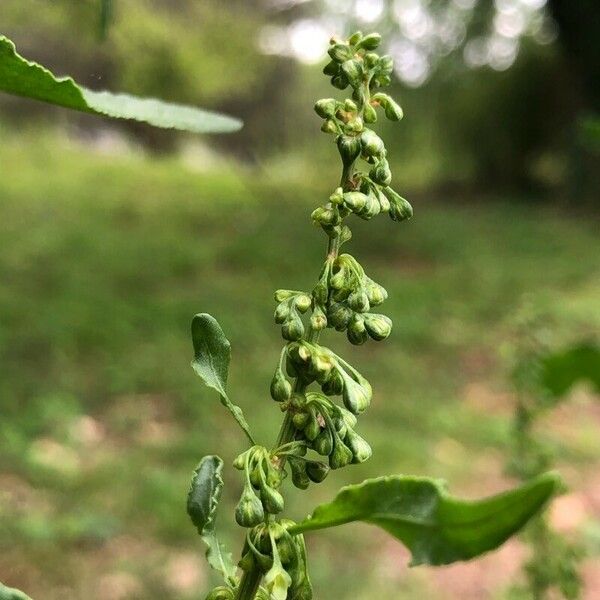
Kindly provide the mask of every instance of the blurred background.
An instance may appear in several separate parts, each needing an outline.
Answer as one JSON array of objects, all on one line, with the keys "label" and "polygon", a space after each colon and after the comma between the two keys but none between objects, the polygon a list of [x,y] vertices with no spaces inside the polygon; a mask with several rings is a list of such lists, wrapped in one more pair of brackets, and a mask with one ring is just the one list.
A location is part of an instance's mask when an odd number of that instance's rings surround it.
[{"label": "blurred background", "polygon": [[[216,580],[203,561],[203,548],[184,511],[189,476],[203,453],[220,453],[229,464],[245,444],[235,425],[190,369],[189,319],[200,310],[216,315],[232,343],[231,397],[243,407],[259,439],[269,444],[282,418],[267,391],[282,342],[271,318],[275,288],[311,289],[325,250],[324,235],[310,224],[309,212],[328,197],[338,181],[338,153],[312,110],[315,99],[339,94],[321,73],[328,38],[358,29],[383,33],[386,51],[394,57],[397,80],[390,91],[405,108],[400,124],[376,123],[389,151],[395,186],[415,206],[414,220],[400,226],[382,218],[355,225],[351,251],[390,295],[385,312],[395,321],[394,335],[384,343],[350,348],[339,339],[332,341],[374,383],[375,402],[359,430],[372,443],[375,456],[369,463],[335,473],[308,493],[289,492],[288,515],[300,519],[343,484],[386,473],[412,473],[445,478],[454,493],[470,497],[500,491],[515,482],[505,473],[515,396],[510,376],[518,346],[518,315],[525,303],[544,315],[546,342],[552,349],[600,339],[600,6],[596,0],[131,0],[1,0],[0,31],[15,42],[20,53],[95,89],[124,91],[217,109],[244,118],[245,128],[233,135],[205,138],[89,117],[0,94],[0,579],[40,599],[202,598]],[[501,599],[515,597],[527,548],[518,540],[477,561],[438,569],[407,569],[407,553],[382,532],[358,525],[309,536],[311,567],[317,598],[422,598]],[[600,596],[600,403],[589,386],[582,385],[540,422],[539,429],[570,489],[550,509],[552,525],[584,547],[583,574],[586,600]],[[229,468],[219,522],[227,542],[236,553],[242,541],[231,515],[242,482]]]}]

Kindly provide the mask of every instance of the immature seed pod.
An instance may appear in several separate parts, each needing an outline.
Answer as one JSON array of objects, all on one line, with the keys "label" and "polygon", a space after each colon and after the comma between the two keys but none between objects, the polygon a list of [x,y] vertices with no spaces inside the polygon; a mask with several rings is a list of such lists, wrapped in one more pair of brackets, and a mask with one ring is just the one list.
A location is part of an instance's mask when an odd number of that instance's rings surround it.
[{"label": "immature seed pod", "polygon": [[361,211],[365,206],[367,202],[367,196],[361,192],[357,192],[348,192],[344,194],[344,204],[353,212],[357,213]]},{"label": "immature seed pod", "polygon": [[368,280],[365,285],[368,298],[371,306],[376,306],[381,304],[388,298],[387,291],[382,286],[376,283],[371,280]]},{"label": "immature seed pod", "polygon": [[401,221],[412,218],[413,213],[412,207],[409,202],[399,195],[391,187],[386,187],[384,191],[390,201],[390,206],[389,215],[392,220],[397,221]]},{"label": "immature seed pod", "polygon": [[309,419],[309,415],[304,412],[298,412],[293,414],[292,420],[294,427],[298,430],[303,430],[308,423]]},{"label": "immature seed pod", "polygon": [[392,321],[387,316],[378,314],[368,314],[364,316],[365,322],[365,327],[369,336],[376,341],[380,341],[385,339],[390,335],[392,328]]},{"label": "immature seed pod", "polygon": [[365,326],[364,319],[361,315],[355,313],[352,318],[347,329],[347,337],[350,342],[354,345],[360,345],[364,344],[367,340],[368,336]]},{"label": "immature seed pod", "polygon": [[360,133],[364,128],[364,124],[363,119],[357,115],[352,119],[345,125],[345,129],[347,133],[352,132]]},{"label": "immature seed pod", "polygon": [[337,214],[335,210],[330,207],[326,206],[322,206],[316,208],[311,214],[311,219],[317,224],[324,226],[330,226],[335,224],[339,219]]},{"label": "immature seed pod", "polygon": [[339,73],[331,78],[331,84],[335,87],[339,89],[344,90],[349,84],[348,78],[344,73],[340,71]]},{"label": "immature seed pod", "polygon": [[286,378],[284,374],[280,368],[277,368],[271,382],[270,389],[271,397],[278,402],[282,402],[291,398],[292,392],[292,387],[290,383]]},{"label": "immature seed pod", "polygon": [[322,462],[318,461],[311,461],[306,463],[306,470],[307,474],[311,481],[317,483],[321,483],[327,476],[330,470],[329,466]]},{"label": "immature seed pod", "polygon": [[327,318],[325,313],[320,306],[316,306],[311,317],[310,322],[312,329],[316,331],[320,331],[324,329],[327,325]]},{"label": "immature seed pod", "polygon": [[220,586],[215,588],[207,595],[205,600],[234,600],[235,594],[234,589],[224,586]]},{"label": "immature seed pod", "polygon": [[351,463],[353,458],[353,454],[351,450],[340,440],[335,443],[332,453],[329,456],[329,465],[332,469],[336,469],[341,468]]},{"label": "immature seed pod", "polygon": [[352,52],[350,48],[347,44],[337,43],[328,48],[328,53],[331,58],[338,63],[343,63],[348,60],[352,58]]},{"label": "immature seed pod", "polygon": [[345,421],[342,416],[338,416],[333,419],[335,429],[342,440],[346,435],[348,429]]},{"label": "immature seed pod", "polygon": [[381,41],[381,35],[377,33],[372,33],[365,36],[361,41],[356,44],[357,49],[360,48],[370,51],[374,50],[380,45]]},{"label": "immature seed pod", "polygon": [[370,104],[366,104],[364,108],[364,114],[363,112],[364,120],[367,123],[373,123],[377,121],[377,113],[374,107]]},{"label": "immature seed pod", "polygon": [[323,429],[313,442],[313,447],[315,451],[319,454],[323,456],[327,456],[332,453],[333,447],[333,439],[331,434],[328,429]]},{"label": "immature seed pod", "polygon": [[[360,140],[355,136],[350,136],[340,135],[337,139],[337,147],[344,164],[351,164],[359,155],[361,151]],[[333,202],[333,198],[329,198]]]},{"label": "immature seed pod", "polygon": [[322,72],[326,75],[331,77],[337,75],[340,71],[340,64],[335,61],[332,60],[324,67]]},{"label": "immature seed pod", "polygon": [[332,98],[327,98],[319,100],[315,103],[314,109],[317,114],[321,117],[325,119],[330,118],[334,116],[337,108],[337,101]]},{"label": "immature seed pod", "polygon": [[362,313],[366,312],[370,309],[370,305],[369,301],[368,296],[364,288],[360,288],[350,294],[347,300],[348,306],[354,311]]},{"label": "immature seed pod", "polygon": [[293,485],[299,489],[307,489],[310,483],[310,480],[307,474],[305,466],[305,462],[301,460],[297,460],[290,457],[288,462],[289,464],[292,476],[292,481]]},{"label": "immature seed pod", "polygon": [[341,395],[344,388],[344,383],[342,378],[338,370],[332,370],[330,376],[321,384],[321,388],[324,394],[330,396]]},{"label": "immature seed pod", "polygon": [[389,95],[382,93],[378,93],[373,95],[373,100],[379,103],[384,109],[385,114],[388,119],[394,121],[399,121],[403,116],[403,112],[401,108]]},{"label": "immature seed pod", "polygon": [[380,73],[386,76],[390,76],[393,71],[393,58],[389,55],[384,55],[380,57],[377,67]]},{"label": "immature seed pod", "polygon": [[352,316],[352,310],[342,303],[334,303],[330,305],[328,312],[328,321],[336,330],[341,331],[345,330]]},{"label": "immature seed pod", "polygon": [[304,429],[304,435],[308,441],[313,442],[321,432],[321,427],[313,410],[309,411],[309,419]]},{"label": "immature seed pod", "polygon": [[362,153],[365,157],[377,157],[382,155],[385,151],[385,146],[382,139],[373,131],[369,129],[365,129],[360,136],[360,141]]},{"label": "immature seed pod", "polygon": [[376,165],[369,173],[370,178],[377,184],[386,186],[390,184],[392,179],[392,174],[387,159],[383,158]]},{"label": "immature seed pod", "polygon": [[344,388],[342,395],[344,405],[349,411],[355,415],[362,413],[370,404],[372,393],[370,386],[365,380],[366,385],[361,385],[348,376],[344,377]]},{"label": "immature seed pod", "polygon": [[294,305],[301,313],[305,313],[312,305],[312,301],[309,295],[305,294],[301,294],[296,296],[294,300]]},{"label": "immature seed pod", "polygon": [[274,488],[267,486],[262,486],[260,493],[261,500],[264,508],[269,514],[278,514],[284,510],[284,500],[281,494]]},{"label": "immature seed pod", "polygon": [[363,463],[372,456],[372,450],[369,444],[364,439],[351,429],[347,431],[346,437],[344,441],[351,451],[353,455],[352,463],[357,464]]},{"label": "immature seed pod", "polygon": [[278,324],[282,324],[290,317],[291,307],[287,301],[283,301],[277,306],[274,315],[275,322]]},{"label": "immature seed pod", "polygon": [[303,323],[301,319],[298,315],[294,315],[289,319],[282,325],[282,334],[283,338],[289,341],[296,341],[301,339],[304,334],[304,327]]},{"label": "immature seed pod", "polygon": [[356,31],[356,32],[352,34],[348,40],[349,45],[355,45],[360,42],[360,41],[363,37],[363,35],[361,31]]},{"label": "immature seed pod", "polygon": [[262,503],[250,486],[246,485],[243,493],[235,509],[235,518],[238,525],[247,528],[255,527],[264,520],[264,511]]},{"label": "immature seed pod", "polygon": [[321,131],[325,133],[337,133],[337,126],[334,120],[332,119],[328,119],[323,122],[323,123],[321,127]]},{"label": "immature seed pod", "polygon": [[351,59],[344,62],[341,67],[347,78],[350,83],[353,87],[357,87],[361,82],[363,75],[363,70],[361,62],[355,59]]}]

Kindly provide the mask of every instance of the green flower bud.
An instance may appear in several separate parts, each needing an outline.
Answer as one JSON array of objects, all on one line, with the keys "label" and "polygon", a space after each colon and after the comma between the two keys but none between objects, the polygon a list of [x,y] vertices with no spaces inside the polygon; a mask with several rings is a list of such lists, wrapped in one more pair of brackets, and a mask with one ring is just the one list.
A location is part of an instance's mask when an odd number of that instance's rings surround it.
[{"label": "green flower bud", "polygon": [[328,49],[328,53],[331,58],[338,63],[343,63],[348,60],[352,58],[352,51],[348,45],[340,43],[336,43]]},{"label": "green flower bud", "polygon": [[392,178],[392,174],[387,160],[383,157],[377,164],[369,173],[370,178],[376,183],[380,185],[390,185]]},{"label": "green flower bud", "polygon": [[344,439],[346,435],[348,429],[345,421],[342,416],[338,416],[333,419],[335,428],[340,438]]},{"label": "green flower bud", "polygon": [[351,211],[356,213],[361,211],[365,206],[367,202],[367,196],[361,192],[346,192],[344,195],[344,203]]},{"label": "green flower bud", "polygon": [[296,460],[290,457],[288,461],[289,463],[292,476],[292,482],[295,487],[299,489],[307,489],[310,484],[310,480],[307,474],[305,466],[305,462],[300,460]]},{"label": "green flower bud", "polygon": [[413,212],[412,207],[409,202],[402,197],[389,187],[386,187],[384,191],[390,201],[390,206],[389,215],[391,219],[398,222],[412,218]]},{"label": "green flower bud", "polygon": [[309,419],[309,415],[304,412],[298,412],[293,414],[292,420],[294,427],[299,430],[303,430],[308,423]]},{"label": "green flower bud", "polygon": [[365,327],[370,337],[376,341],[380,341],[387,338],[390,334],[392,329],[392,321],[387,316],[378,314],[368,314],[364,316],[365,322]]},{"label": "green flower bud", "polygon": [[372,392],[370,385],[365,380],[362,385],[353,380],[351,377],[342,375],[344,378],[344,389],[342,393],[342,398],[345,406],[349,411],[355,415],[362,413],[369,405],[371,400]]},{"label": "green flower bud", "polygon": [[354,311],[362,313],[366,312],[370,309],[370,305],[368,297],[366,292],[362,287],[351,294],[348,298],[347,302],[349,307]]},{"label": "green flower bud", "polygon": [[359,109],[357,105],[354,101],[350,99],[346,99],[344,102],[344,110],[348,112],[355,112]]},{"label": "green flower bud", "polygon": [[[339,136],[337,139],[338,150],[344,164],[350,164],[358,157],[361,151],[360,140],[355,136]],[[329,199],[333,202],[333,198]]]},{"label": "green flower bud", "polygon": [[365,129],[360,136],[360,141],[363,155],[367,157],[380,156],[385,152],[385,147],[381,138],[373,131],[369,129]]},{"label": "green flower bud", "polygon": [[235,594],[234,589],[224,586],[220,586],[215,588],[207,595],[205,600],[234,600]]},{"label": "green flower bud", "polygon": [[309,295],[305,294],[301,294],[296,296],[294,300],[294,305],[301,313],[305,313],[312,305],[312,301]]},{"label": "green flower bud", "polygon": [[364,439],[351,429],[349,429],[345,438],[345,442],[351,451],[353,455],[352,463],[357,464],[363,463],[370,458],[372,454],[372,450],[369,444]]},{"label": "green flower bud", "polygon": [[289,341],[296,341],[302,338],[304,334],[304,326],[300,316],[294,315],[282,325],[282,334],[283,338]]},{"label": "green flower bud", "polygon": [[344,62],[341,67],[348,80],[353,87],[357,87],[361,83],[363,75],[363,70],[361,62],[355,59],[351,59]]},{"label": "green flower bud", "polygon": [[364,58],[364,62],[365,66],[369,69],[372,69],[377,63],[379,59],[379,55],[373,52],[370,52],[365,54]]},{"label": "green flower bud", "polygon": [[375,192],[380,208],[380,212],[388,212],[390,207],[390,202],[380,189],[376,186]]},{"label": "green flower bud", "polygon": [[316,331],[320,331],[327,326],[327,318],[323,310],[320,306],[316,306],[310,320],[311,328]]},{"label": "green flower bud", "polygon": [[355,118],[346,123],[345,128],[346,132],[357,132],[355,133],[361,132],[364,128],[364,123],[361,117],[357,115]]},{"label": "green flower bud", "polygon": [[234,460],[233,463],[234,468],[238,469],[239,470],[244,470],[245,466],[246,458],[247,454],[251,451],[245,451],[237,456]]},{"label": "green flower bud", "polygon": [[337,101],[332,98],[325,98],[317,101],[314,106],[314,109],[317,114],[324,119],[334,117],[337,107]]},{"label": "green flower bud", "polygon": [[321,427],[314,412],[311,411],[309,415],[309,420],[304,430],[304,434],[307,440],[311,442],[315,440],[321,431]]},{"label": "green flower bud", "polygon": [[326,119],[323,123],[321,127],[321,131],[325,133],[337,133],[337,126],[334,120],[330,119]]},{"label": "green flower bud", "polygon": [[238,525],[247,528],[255,527],[264,520],[264,511],[262,503],[254,491],[247,484],[235,510],[235,518]]},{"label": "green flower bud", "polygon": [[315,209],[311,214],[311,219],[317,224],[324,226],[328,226],[335,225],[339,221],[339,217],[337,213],[333,208],[326,206],[322,206]]},{"label": "green flower bud", "polygon": [[331,324],[336,330],[341,331],[345,330],[352,316],[352,310],[342,303],[334,303],[330,305],[328,312],[328,319]]},{"label": "green flower bud", "polygon": [[292,387],[289,381],[286,379],[284,374],[281,369],[277,368],[271,382],[270,389],[271,397],[276,401],[281,402],[290,399],[292,395]]},{"label": "green flower bud", "polygon": [[[339,205],[343,203],[343,189],[339,186],[329,198],[329,201],[334,205]],[[340,142],[338,137],[337,144],[338,142],[338,147],[339,149]],[[357,138],[351,138],[354,140]],[[342,153],[340,149],[340,154]]]},{"label": "green flower bud", "polygon": [[377,67],[380,73],[386,76],[392,75],[393,69],[393,58],[389,55],[384,55],[380,57]]},{"label": "green flower bud", "polygon": [[352,34],[348,40],[349,45],[356,45],[363,37],[363,35],[361,31],[356,31],[356,32]]},{"label": "green flower bud", "polygon": [[378,93],[373,96],[373,100],[379,103],[384,109],[385,114],[388,119],[394,121],[399,121],[403,116],[403,112],[401,108],[388,94]]},{"label": "green flower bud", "polygon": [[340,64],[332,60],[323,68],[323,73],[328,76],[333,76],[337,75],[340,71]]},{"label": "green flower bud", "polygon": [[278,324],[282,324],[288,319],[290,315],[291,309],[288,303],[284,301],[279,304],[276,308],[274,315],[275,321]]},{"label": "green flower bud", "polygon": [[262,486],[260,494],[261,500],[265,510],[270,514],[277,514],[283,511],[284,507],[284,500],[281,494],[274,488],[267,486]]},{"label": "green flower bud", "polygon": [[377,114],[375,108],[370,104],[366,104],[364,108],[364,114],[363,112],[364,120],[367,123],[373,123],[377,121]]},{"label": "green flower bud", "polygon": [[366,290],[369,301],[371,306],[376,306],[381,304],[387,299],[388,295],[386,290],[380,285],[376,283],[369,279],[366,283]]},{"label": "green flower bud", "polygon": [[325,380],[321,386],[323,393],[329,396],[333,396],[341,394],[344,388],[344,383],[342,378],[340,374],[337,370],[332,370],[330,376]]},{"label": "green flower bud", "polygon": [[349,85],[349,81],[345,73],[341,72],[331,78],[331,84],[338,89],[343,90]]},{"label": "green flower bud", "polygon": [[357,48],[361,48],[369,51],[374,50],[380,45],[381,41],[381,35],[377,33],[372,33],[367,35],[358,43],[356,45]]},{"label": "green flower bud", "polygon": [[332,452],[329,456],[329,465],[332,469],[336,469],[341,468],[351,463],[353,458],[353,454],[351,450],[340,440],[336,442]]},{"label": "green flower bud", "polygon": [[318,461],[311,461],[306,464],[306,470],[307,474],[311,481],[317,483],[321,483],[327,476],[330,470],[330,468],[325,463]]},{"label": "green flower bud", "polygon": [[313,443],[313,447],[315,451],[319,454],[323,456],[328,456],[332,452],[333,448],[333,439],[331,434],[328,429],[324,429],[316,438]]},{"label": "green flower bud", "polygon": [[347,337],[350,342],[355,345],[360,345],[366,342],[368,335],[365,327],[364,318],[360,315],[355,313],[352,318],[348,326],[347,333]]}]

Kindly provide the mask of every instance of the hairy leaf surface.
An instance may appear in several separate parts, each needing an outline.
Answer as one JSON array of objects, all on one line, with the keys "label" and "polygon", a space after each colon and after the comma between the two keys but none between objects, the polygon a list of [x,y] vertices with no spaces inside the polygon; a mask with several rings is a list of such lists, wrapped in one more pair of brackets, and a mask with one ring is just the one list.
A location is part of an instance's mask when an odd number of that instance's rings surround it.
[{"label": "hairy leaf surface", "polygon": [[222,472],[223,462],[221,458],[215,455],[209,455],[202,458],[194,472],[187,500],[187,512],[201,537],[207,546],[206,556],[211,567],[222,573],[227,582],[235,582],[235,574],[236,568],[230,553],[226,552],[223,546],[218,540],[215,530],[216,511],[220,499],[223,486]]},{"label": "hairy leaf surface", "polygon": [[15,45],[6,37],[0,35],[0,91],[34,99],[76,110],[110,117],[142,121],[161,128],[171,128],[199,133],[223,133],[236,131],[242,126],[239,120],[218,113],[183,105],[169,103],[149,98],[140,98],[125,94],[114,94],[104,91],[92,91],[78,84],[70,77],[59,78],[41,65],[23,58],[16,51]]},{"label": "hairy leaf surface", "polygon": [[552,474],[545,474],[515,489],[477,501],[460,500],[449,495],[442,481],[426,478],[403,476],[381,477],[343,488],[332,502],[318,506],[312,516],[290,529],[290,533],[299,533],[359,521],[379,526],[403,543],[412,553],[411,565],[427,564],[440,565],[469,559],[496,548],[517,531],[542,508],[557,489],[559,478]]},{"label": "hairy leaf surface", "polygon": [[231,346],[222,329],[214,317],[205,313],[199,313],[193,318],[191,327],[193,344],[195,357],[191,364],[194,370],[207,386],[212,388],[219,393],[222,403],[232,414],[251,442],[255,443],[246,420],[240,407],[235,405],[229,400],[226,390],[231,353]]}]

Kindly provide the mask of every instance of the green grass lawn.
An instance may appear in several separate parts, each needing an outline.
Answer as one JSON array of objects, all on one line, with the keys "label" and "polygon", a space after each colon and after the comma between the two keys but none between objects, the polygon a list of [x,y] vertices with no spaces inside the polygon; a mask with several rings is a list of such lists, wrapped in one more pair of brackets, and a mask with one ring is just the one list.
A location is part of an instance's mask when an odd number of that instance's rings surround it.
[{"label": "green grass lawn", "polygon": [[[184,506],[190,473],[203,453],[220,453],[229,464],[245,443],[234,422],[192,372],[189,321],[196,311],[215,314],[232,343],[231,398],[243,407],[259,440],[270,444],[282,417],[267,391],[282,342],[272,319],[275,288],[312,289],[324,255],[325,236],[309,223],[310,210],[328,196],[335,180],[315,185],[315,176],[269,179],[267,172],[223,167],[207,175],[173,161],[130,156],[106,157],[55,138],[6,135],[0,150],[0,578],[40,599],[202,598],[214,576],[203,567],[201,542],[188,522]],[[506,378],[513,317],[526,295],[554,317],[556,346],[600,331],[600,240],[594,220],[500,199],[488,203],[412,197],[415,213],[413,221],[397,225],[385,217],[352,225],[355,238],[347,247],[391,295],[382,310],[395,321],[390,340],[354,348],[329,332],[325,337],[369,378],[375,390],[373,408],[361,419],[359,431],[373,444],[374,458],[366,464],[333,473],[324,484],[305,493],[288,488],[288,515],[300,519],[343,484],[386,473],[415,473],[447,478],[452,491],[466,495],[493,492],[504,487],[502,455],[508,441],[511,397]],[[454,598],[428,569],[406,570],[406,554],[386,536],[362,525],[310,535],[311,564],[317,598]],[[566,441],[548,427],[575,490],[600,457],[588,396],[573,400],[577,429]],[[234,552],[240,547],[240,530],[233,525],[232,508],[240,492],[240,477],[228,468],[220,523]],[[494,582],[494,594],[501,594],[507,581]],[[494,557],[484,559],[494,572]]]}]

